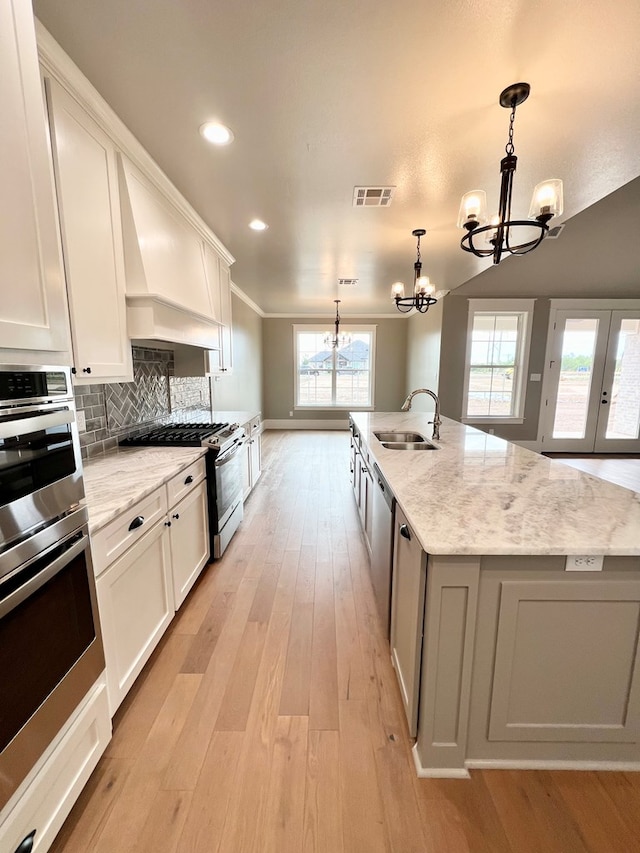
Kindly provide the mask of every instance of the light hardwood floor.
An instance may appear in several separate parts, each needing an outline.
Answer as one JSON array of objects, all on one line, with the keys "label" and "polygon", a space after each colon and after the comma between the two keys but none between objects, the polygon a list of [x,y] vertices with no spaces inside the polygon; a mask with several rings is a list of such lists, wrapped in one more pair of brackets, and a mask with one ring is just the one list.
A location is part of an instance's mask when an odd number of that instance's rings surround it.
[{"label": "light hardwood floor", "polygon": [[640,773],[472,771],[470,780],[420,780],[415,775],[401,704],[386,640],[380,634],[368,573],[368,563],[348,478],[348,435],[343,432],[268,432],[263,436],[264,475],[247,503],[245,520],[225,556],[205,571],[115,717],[113,740],[52,847],[53,853],[252,853],[547,853],[636,853],[640,848]]}]

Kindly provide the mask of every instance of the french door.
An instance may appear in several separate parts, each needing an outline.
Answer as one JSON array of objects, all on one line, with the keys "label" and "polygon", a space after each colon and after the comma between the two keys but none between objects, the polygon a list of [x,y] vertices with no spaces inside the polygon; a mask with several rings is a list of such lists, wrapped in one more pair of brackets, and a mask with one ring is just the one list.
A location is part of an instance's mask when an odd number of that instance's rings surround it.
[{"label": "french door", "polygon": [[640,452],[640,310],[557,310],[552,331],[545,377],[542,450],[574,452]]}]

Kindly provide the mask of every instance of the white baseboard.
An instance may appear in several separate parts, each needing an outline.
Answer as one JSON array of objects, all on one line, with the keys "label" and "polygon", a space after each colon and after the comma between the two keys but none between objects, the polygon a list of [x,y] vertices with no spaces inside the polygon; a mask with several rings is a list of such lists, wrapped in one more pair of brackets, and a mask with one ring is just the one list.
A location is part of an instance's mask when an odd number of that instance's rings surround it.
[{"label": "white baseboard", "polygon": [[267,419],[263,421],[263,430],[348,430],[349,424],[348,419],[342,420],[323,420],[319,419],[313,420],[294,419]]},{"label": "white baseboard", "polygon": [[417,743],[412,747],[412,753],[415,767],[419,778],[447,778],[470,779],[470,774],[466,768],[426,768],[422,766],[417,749]]},{"label": "white baseboard", "polygon": [[640,762],[591,761],[583,760],[517,760],[495,759],[468,759],[465,763],[467,768],[476,769],[541,770],[605,771],[632,772],[640,772]]}]

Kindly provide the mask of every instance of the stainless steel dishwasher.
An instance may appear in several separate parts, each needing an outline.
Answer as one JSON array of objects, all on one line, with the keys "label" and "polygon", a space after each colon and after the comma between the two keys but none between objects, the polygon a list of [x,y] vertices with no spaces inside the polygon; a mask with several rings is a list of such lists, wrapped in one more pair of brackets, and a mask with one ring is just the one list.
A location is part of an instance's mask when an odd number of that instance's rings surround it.
[{"label": "stainless steel dishwasher", "polygon": [[375,484],[373,490],[373,518],[371,542],[371,571],[372,583],[384,634],[388,639],[390,632],[390,616],[393,546],[395,500],[388,485],[382,476],[378,466],[373,464]]}]

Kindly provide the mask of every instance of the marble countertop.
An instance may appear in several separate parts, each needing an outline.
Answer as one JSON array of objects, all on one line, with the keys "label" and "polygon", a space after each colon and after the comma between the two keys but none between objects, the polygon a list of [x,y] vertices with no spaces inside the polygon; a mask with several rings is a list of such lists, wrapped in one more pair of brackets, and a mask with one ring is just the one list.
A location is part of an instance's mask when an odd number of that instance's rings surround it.
[{"label": "marble countertop", "polygon": [[457,554],[553,554],[640,555],[640,494],[584,473],[558,460],[553,460],[471,427],[443,417],[437,450],[416,452],[385,449],[373,434],[374,430],[416,430],[431,441],[433,415],[415,412],[351,413],[363,441],[387,481],[425,551],[434,555]]},{"label": "marble countertop", "polygon": [[137,448],[121,448],[111,453],[85,461],[83,474],[89,521],[89,531],[93,534],[125,510],[144,498],[207,452],[204,447],[141,447]]}]

